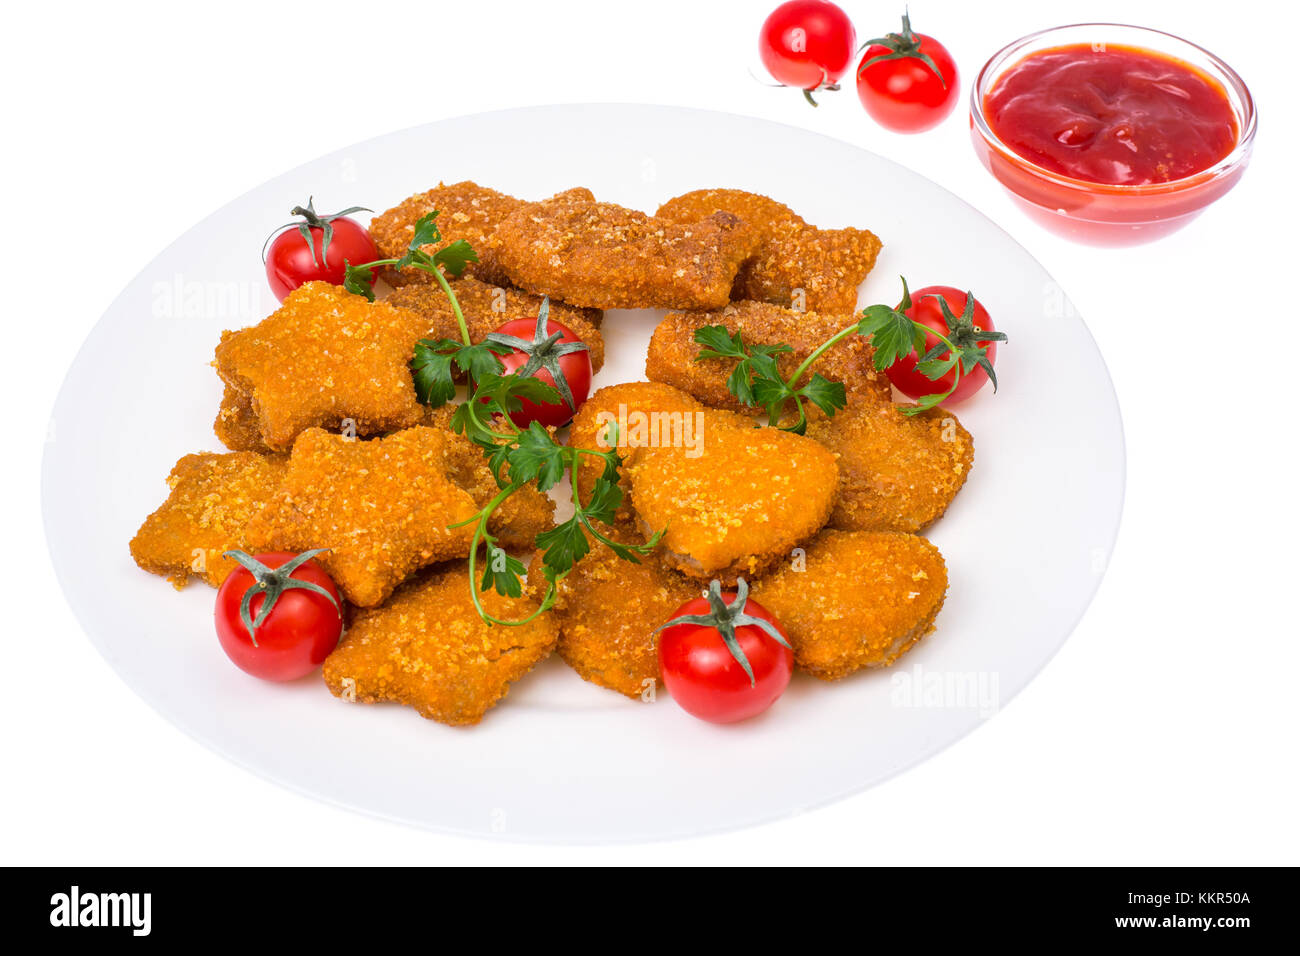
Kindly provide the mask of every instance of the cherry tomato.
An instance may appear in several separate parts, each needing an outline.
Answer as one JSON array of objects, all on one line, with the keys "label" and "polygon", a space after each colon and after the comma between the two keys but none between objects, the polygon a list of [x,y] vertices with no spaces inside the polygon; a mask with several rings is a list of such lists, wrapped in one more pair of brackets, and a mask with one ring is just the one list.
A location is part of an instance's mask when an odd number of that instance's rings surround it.
[{"label": "cherry tomato", "polygon": [[[712,582],[708,595],[683,604],[660,632],[657,650],[662,679],[674,700],[686,711],[703,720],[719,723],[741,721],[765,711],[787,689],[793,669],[793,654],[784,631],[771,613],[747,596],[748,589],[741,580],[736,591],[722,592],[718,581]],[[741,654],[752,670],[752,676],[746,672]],[[781,638],[780,642],[765,628],[772,628]],[[735,638],[731,647],[726,638],[728,632]]]},{"label": "cherry tomato", "polygon": [[[341,600],[331,577],[311,558],[319,549],[298,555],[286,552],[270,552],[251,556],[238,551],[227,553],[242,564],[225,579],[216,596],[215,621],[218,638],[225,652],[242,671],[269,681],[289,681],[304,676],[318,668],[338,643],[342,630]],[[268,599],[273,604],[265,619],[250,631],[241,613],[242,597],[252,587],[263,591],[254,595],[247,610],[250,620],[254,623]]]},{"label": "cherry tomato", "polygon": [[852,23],[842,9],[826,0],[791,0],[776,8],[765,21],[760,32],[759,51],[762,62],[774,79],[785,85],[809,91],[835,86],[852,65],[856,36]]},{"label": "cherry tomato", "polygon": [[934,127],[951,113],[958,100],[959,78],[955,62],[945,47],[931,36],[911,32],[909,18],[904,14],[902,32],[871,41],[865,51],[858,67],[856,84],[860,101],[868,113],[881,125],[896,132],[918,132]]},{"label": "cherry tomato", "polygon": [[[988,311],[975,299],[968,329],[962,320],[967,308],[967,293],[953,287],[935,285],[911,292],[912,306],[903,313],[916,322],[942,333],[960,347],[964,343],[958,339],[986,345],[986,357],[991,365],[996,362],[997,340],[977,343],[969,337],[973,331],[996,332]],[[930,379],[917,370],[918,355],[914,352],[900,359],[886,370],[893,385],[913,399],[926,395],[945,391],[951,387],[957,374],[955,368],[937,379]],[[946,405],[964,400],[979,391],[989,379],[983,367],[976,366],[970,373],[963,373],[954,393],[942,403]],[[941,300],[947,303],[950,314],[958,319],[958,328],[950,327],[940,304]],[[927,337],[923,353],[941,344],[940,339],[931,332]]]},{"label": "cherry tomato", "polygon": [[563,377],[573,400],[571,405],[562,400],[555,403],[541,404],[521,398],[522,408],[509,416],[517,427],[526,428],[534,420],[545,426],[561,426],[572,419],[576,411],[589,397],[593,373],[590,357],[587,349],[569,350],[564,346],[583,345],[582,340],[563,324],[546,318],[543,323],[530,319],[517,319],[504,323],[493,335],[511,337],[513,352],[499,357],[507,374],[516,374],[534,360],[534,367],[527,373],[549,385],[556,386],[555,371]]},{"label": "cherry tomato", "polygon": [[[345,215],[351,212],[362,211],[362,207],[351,207],[338,213],[325,215],[315,213],[311,199],[306,207],[294,207],[290,214],[301,217],[301,221],[286,224],[269,242],[269,248],[264,250],[265,269],[270,287],[279,301],[283,301],[294,289],[307,282],[318,280],[342,286],[345,275],[345,263],[357,265],[374,261],[378,258],[375,246],[366,228]],[[302,234],[303,229],[311,235],[311,242]]]}]

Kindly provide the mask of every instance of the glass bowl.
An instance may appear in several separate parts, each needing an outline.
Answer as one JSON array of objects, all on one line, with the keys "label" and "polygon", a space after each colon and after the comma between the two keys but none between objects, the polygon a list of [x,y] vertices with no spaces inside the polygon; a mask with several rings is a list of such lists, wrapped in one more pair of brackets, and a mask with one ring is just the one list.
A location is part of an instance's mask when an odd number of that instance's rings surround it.
[{"label": "glass bowl", "polygon": [[[1007,45],[986,62],[972,87],[970,109],[971,136],[978,158],[1024,210],[1048,229],[1074,240],[1099,245],[1129,245],[1155,240],[1185,225],[1237,183],[1249,162],[1257,125],[1255,103],[1240,76],[1219,58],[1198,46],[1167,33],[1134,26],[1100,23],[1063,26],[1035,33]],[[1040,167],[1007,146],[991,128],[984,111],[985,99],[1003,75],[1026,57],[1044,50],[1077,44],[1114,45],[1147,50],[1183,63],[1220,85],[1236,115],[1239,141],[1229,154],[1205,170],[1168,182],[1137,185],[1112,185],[1076,179]]]}]

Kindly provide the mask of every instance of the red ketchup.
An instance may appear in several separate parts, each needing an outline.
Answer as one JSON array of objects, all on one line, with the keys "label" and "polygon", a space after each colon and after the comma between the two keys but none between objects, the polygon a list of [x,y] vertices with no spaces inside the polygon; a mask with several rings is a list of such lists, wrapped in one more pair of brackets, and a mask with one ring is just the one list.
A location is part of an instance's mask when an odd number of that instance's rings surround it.
[{"label": "red ketchup", "polygon": [[1109,185],[1141,185],[1170,182],[1207,169],[1232,153],[1240,133],[1234,110],[1224,90],[1213,80],[1188,65],[1148,50],[1126,46],[1077,44],[1039,51],[1009,69],[985,98],[983,107],[987,124],[1008,148],[1040,168],[1074,179]]}]

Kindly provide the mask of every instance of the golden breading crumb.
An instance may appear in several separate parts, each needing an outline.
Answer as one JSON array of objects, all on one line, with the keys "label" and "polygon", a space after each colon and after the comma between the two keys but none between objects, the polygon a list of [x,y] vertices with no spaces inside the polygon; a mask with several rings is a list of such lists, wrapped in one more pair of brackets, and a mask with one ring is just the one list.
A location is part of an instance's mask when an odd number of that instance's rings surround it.
[{"label": "golden breading crumb", "polygon": [[[710,406],[759,415],[764,409],[745,406],[728,391],[727,380],[737,365],[734,360],[712,359],[696,360],[702,346],[693,339],[696,331],[707,326],[724,326],[732,333],[740,332],[746,344],[789,345],[793,350],[778,357],[778,368],[786,378],[821,344],[856,320],[852,315],[793,311],[765,302],[741,301],[714,312],[668,313],[653,333],[646,361],[646,375],[650,380],[674,385]],[[815,371],[829,380],[843,383],[849,395],[861,395],[867,400],[890,402],[892,390],[887,376],[873,366],[873,350],[868,339],[855,333],[823,353],[798,384],[805,384]]]},{"label": "golden breading crumb", "polygon": [[302,433],[294,444],[283,485],[268,504],[247,526],[247,538],[260,550],[332,549],[317,558],[350,602],[366,608],[380,604],[412,573],[435,562],[468,556],[472,527],[448,528],[478,512],[474,499],[447,476],[445,431],[418,425],[383,438],[360,441],[313,428]]},{"label": "golden breading crumb", "polygon": [[[436,222],[443,239],[440,243],[423,246],[425,252],[433,253],[452,242],[463,239],[473,247],[478,256],[478,262],[470,264],[463,274],[493,285],[506,285],[509,281],[497,262],[495,236],[497,228],[504,219],[523,205],[524,201],[469,181],[449,185],[441,183],[436,188],[411,196],[395,207],[372,219],[369,230],[381,258],[400,258],[405,254],[413,237],[415,226],[419,219],[435,210],[439,213]],[[437,283],[427,272],[409,268],[400,272],[384,269],[383,278],[395,287],[413,283]]]},{"label": "golden breading crumb", "polygon": [[259,423],[247,395],[225,384],[222,400],[214,424],[214,433],[227,448],[236,451],[251,451],[268,454],[270,450],[262,439]]},{"label": "golden breading crumb", "polygon": [[789,636],[797,669],[826,680],[838,679],[861,668],[889,666],[933,628],[934,621],[946,598],[947,569],[940,551],[921,536],[887,532],[849,532],[825,530],[807,545],[803,565],[789,563],[755,584],[751,595],[777,618]]},{"label": "golden breading crumb", "polygon": [[286,470],[284,457],[268,457],[248,452],[221,453],[201,453],[186,455],[175,464],[167,480],[171,492],[164,503],[146,519],[129,545],[132,556],[141,569],[167,577],[179,590],[193,573],[217,588],[238,564],[221,556],[228,550],[249,550],[245,530],[250,519],[261,510],[280,484]]},{"label": "golden breading crumb", "polygon": [[[492,474],[482,450],[466,438],[450,429],[450,421],[455,407],[449,404],[437,409],[427,409],[424,424],[445,431],[444,457],[448,476],[456,485],[470,494],[479,508],[486,506],[501,490]],[[488,519],[488,532],[499,539],[500,546],[511,551],[523,551],[532,549],[537,535],[553,527],[555,503],[549,496],[539,491],[535,485],[529,484],[522,487],[503,501]]]},{"label": "golden breading crumb", "polygon": [[[545,613],[524,626],[487,626],[477,614],[471,600],[467,564],[458,562],[438,572],[415,579],[400,589],[383,607],[357,612],[344,638],[323,664],[323,679],[333,696],[364,703],[393,702],[410,706],[425,718],[452,725],[475,724],[506,695],[511,685],[549,655],[558,637],[555,622]],[[486,612],[504,620],[523,619],[538,606],[527,598],[509,599],[490,591],[480,595]]]},{"label": "golden breading crumb", "polygon": [[733,413],[709,409],[695,414],[690,439],[680,442],[658,443],[631,450],[625,465],[630,487],[630,500],[644,535],[666,528],[662,541],[664,561],[685,574],[707,581],[716,577],[729,586],[739,576],[750,577],[763,572],[815,534],[827,522],[838,489],[839,475],[834,455],[814,440],[772,427],[756,427],[751,419]]},{"label": "golden breading crumb", "polygon": [[852,404],[829,420],[812,420],[806,433],[832,451],[838,459],[841,478],[840,493],[830,519],[830,525],[841,530],[918,532],[940,518],[967,479],[974,460],[973,439],[951,411],[938,407],[908,418],[895,405]]},{"label": "golden breading crumb", "polygon": [[666,308],[699,309],[722,307],[728,300],[740,264],[755,252],[760,237],[739,218],[728,213],[717,213],[686,224],[655,219],[635,210],[593,200],[587,190],[571,190],[538,203],[527,204],[509,217],[498,230],[496,252],[501,266],[517,286],[576,305],[604,309]]},{"label": "golden breading crumb", "polygon": [[[570,427],[567,444],[572,447],[603,451],[611,450],[608,440],[610,421],[617,423],[617,448],[625,458],[633,449],[651,440],[663,430],[683,429],[687,422],[687,416],[703,410],[704,406],[685,392],[661,383],[631,382],[600,388],[581,406]],[[604,469],[603,463],[592,456],[583,456],[577,477],[579,492],[583,501],[589,500],[595,483]],[[617,513],[618,525],[635,521],[630,502],[630,481],[625,467],[621,470],[619,483],[623,493],[623,501]]]},{"label": "golden breading crumb", "polygon": [[[479,343],[504,323],[518,319],[536,320],[543,297],[510,287],[494,286],[472,279],[460,279],[451,282],[473,343]],[[437,285],[412,284],[399,289],[384,300],[390,304],[420,314],[428,324],[427,336],[435,339],[444,338],[460,341],[460,329],[444,291]],[[604,364],[604,341],[599,328],[600,310],[581,309],[553,300],[549,304],[548,318],[565,326],[586,343],[594,372],[599,370]]]},{"label": "golden breading crumb", "polygon": [[[558,653],[583,679],[637,699],[660,680],[654,630],[669,619],[682,604],[702,594],[702,585],[667,568],[656,552],[639,558],[638,564],[620,558],[604,544],[595,541],[591,550],[558,585],[556,603],[551,613],[559,629]],[[535,557],[529,570],[530,591],[536,598],[547,592],[540,557]],[[638,540],[634,533],[614,531],[613,538],[628,544]]]},{"label": "golden breading crumb", "polygon": [[262,440],[271,449],[286,451],[300,432],[311,427],[338,428],[351,421],[358,435],[370,435],[410,426],[422,416],[409,367],[415,343],[427,329],[422,316],[381,302],[374,303],[325,282],[310,282],[293,291],[273,314],[255,326],[236,332],[223,332],[213,363],[224,382],[244,397],[257,420]]},{"label": "golden breading crumb", "polygon": [[762,238],[755,255],[740,268],[732,292],[732,299],[764,301],[786,307],[795,306],[795,289],[803,289],[803,306],[808,310],[840,314],[856,312],[858,287],[875,264],[882,242],[871,232],[860,229],[821,229],[807,223],[787,206],[765,196],[733,189],[705,189],[678,196],[659,207],[657,217],[677,222],[694,221],[719,211],[734,214],[758,230]]}]

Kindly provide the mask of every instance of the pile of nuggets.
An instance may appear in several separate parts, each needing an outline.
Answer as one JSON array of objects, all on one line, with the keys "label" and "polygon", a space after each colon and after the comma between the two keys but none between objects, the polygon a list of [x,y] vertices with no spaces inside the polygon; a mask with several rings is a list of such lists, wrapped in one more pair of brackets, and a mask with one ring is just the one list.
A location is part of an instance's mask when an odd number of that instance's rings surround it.
[{"label": "pile of nuggets", "polygon": [[[603,202],[581,187],[532,203],[466,181],[414,195],[372,221],[371,232],[382,258],[401,256],[420,217],[437,209],[443,244],[465,238],[479,257],[453,285],[475,343],[511,318],[535,318],[543,295],[551,298],[551,316],[584,338],[596,370],[604,363],[603,312],[608,309],[664,309],[646,355],[647,380],[599,388],[578,411],[566,438],[575,447],[621,449],[623,503],[605,533],[614,541],[641,542],[662,529],[661,547],[634,564],[598,542],[561,583],[555,607],[522,627],[487,626],[473,607],[466,567],[473,531],[456,525],[475,514],[499,489],[480,450],[450,428],[451,408],[429,409],[417,400],[409,366],[417,339],[460,336],[448,299],[425,272],[385,275],[394,292],[374,302],[326,283],[306,283],[257,326],[222,333],[213,364],[225,388],[213,430],[229,451],[181,457],[168,478],[170,493],[129,544],[137,565],[182,587],[194,575],[217,587],[237,565],[223,553],[330,549],[318,557],[346,600],[347,632],[322,669],[331,693],[361,702],[396,701],[446,724],[474,724],[553,649],[584,679],[637,699],[658,682],[654,630],[716,577],[729,586],[742,576],[789,633],[797,669],[827,681],[892,663],[932,628],[948,589],[944,559],[920,532],[941,516],[965,481],[973,461],[972,437],[946,409],[905,416],[873,362],[870,342],[853,335],[825,353],[816,370],[846,385],[849,406],[831,418],[815,413],[804,436],[764,426],[727,391],[728,361],[697,359],[696,330],[721,324],[750,343],[791,345],[779,361],[788,375],[818,344],[853,321],[859,285],[875,263],[881,241],[864,229],[818,229],[775,200],[732,189],[700,190],[669,200],[653,215]],[[552,498],[525,487],[493,515],[488,529],[513,553],[532,555],[536,536],[556,523]],[[536,610],[546,586],[534,553],[525,591],[518,599],[482,593],[486,612],[516,620]],[[587,496],[602,465],[587,457],[575,480]]]}]

